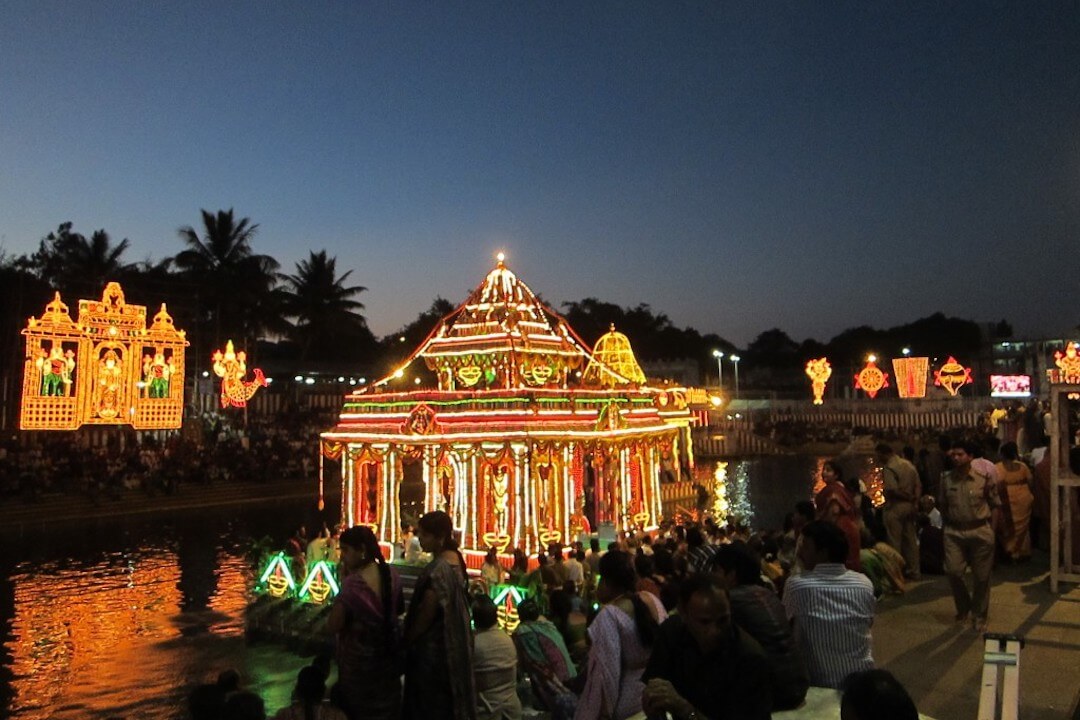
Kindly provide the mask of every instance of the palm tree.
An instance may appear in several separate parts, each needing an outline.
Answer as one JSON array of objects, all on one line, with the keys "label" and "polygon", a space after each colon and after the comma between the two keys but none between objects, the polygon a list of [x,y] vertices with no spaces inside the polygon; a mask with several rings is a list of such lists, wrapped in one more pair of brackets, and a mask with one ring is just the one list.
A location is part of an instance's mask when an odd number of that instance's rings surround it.
[{"label": "palm tree", "polygon": [[[364,305],[354,298],[368,289],[362,286],[348,286],[344,284],[351,274],[351,270],[339,276],[336,269],[336,258],[327,256],[326,249],[317,252],[311,251],[308,259],[297,262],[295,275],[278,275],[284,286],[282,293],[282,310],[284,315],[296,319],[290,335],[300,348],[300,361],[307,360],[313,356],[341,356],[343,341],[367,340],[370,335],[365,318],[357,311],[364,310]],[[373,343],[372,339],[362,351],[368,351]]]},{"label": "palm tree", "polygon": [[121,281],[132,267],[121,260],[129,245],[127,238],[114,246],[108,233],[103,229],[94,232],[89,240],[83,235],[72,231],[72,223],[68,222],[60,225],[55,233],[51,233],[41,241],[38,251],[32,256],[31,263],[39,277],[71,299],[100,297],[105,284],[110,281]]},{"label": "palm tree", "polygon": [[235,219],[232,208],[227,211],[220,210],[215,214],[202,209],[202,236],[191,225],[179,228],[179,237],[187,247],[175,256],[175,264],[196,287],[201,340],[205,343],[224,343],[228,338],[252,352],[254,343],[267,328],[275,327],[280,321],[275,292],[276,274],[279,264],[273,257],[255,253],[250,245],[258,227],[247,218]]}]

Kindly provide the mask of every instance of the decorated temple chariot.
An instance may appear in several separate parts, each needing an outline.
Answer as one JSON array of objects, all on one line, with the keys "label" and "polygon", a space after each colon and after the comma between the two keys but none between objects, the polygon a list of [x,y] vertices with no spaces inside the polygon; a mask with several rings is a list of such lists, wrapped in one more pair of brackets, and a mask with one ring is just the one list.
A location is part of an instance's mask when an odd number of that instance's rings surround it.
[{"label": "decorated temple chariot", "polygon": [[343,524],[368,524],[384,544],[397,542],[402,526],[428,510],[444,510],[452,516],[471,567],[492,546],[503,554],[516,547],[532,554],[552,543],[564,544],[590,533],[656,528],[661,516],[661,481],[676,481],[693,462],[690,440],[691,415],[681,389],[649,387],[625,336],[613,329],[591,349],[557,312],[546,306],[500,259],[497,264],[462,304],[440,321],[427,338],[388,376],[347,396],[337,426],[321,435],[322,456],[341,463]]}]

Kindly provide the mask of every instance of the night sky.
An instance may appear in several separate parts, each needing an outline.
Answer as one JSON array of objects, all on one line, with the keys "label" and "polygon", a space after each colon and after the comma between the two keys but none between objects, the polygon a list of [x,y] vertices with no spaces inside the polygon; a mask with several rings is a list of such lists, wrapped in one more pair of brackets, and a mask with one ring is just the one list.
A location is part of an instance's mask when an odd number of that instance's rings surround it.
[{"label": "night sky", "polygon": [[381,335],[414,319],[438,295],[459,303],[505,250],[509,266],[552,305],[593,296],[625,306],[647,303],[674,321],[744,344],[769,327],[824,341],[851,325],[889,327],[939,311],[980,321],[1009,319],[1020,337],[1059,336],[1080,323],[1080,5],[1068,2],[526,2],[65,2],[0,0],[0,250],[9,255],[29,252],[64,220],[86,235],[99,228],[132,242],[127,260],[158,259],[182,249],[175,230],[200,223],[199,209],[232,209],[261,225],[254,250],[276,256],[289,273],[308,250],[327,249],[361,286],[370,326]]}]

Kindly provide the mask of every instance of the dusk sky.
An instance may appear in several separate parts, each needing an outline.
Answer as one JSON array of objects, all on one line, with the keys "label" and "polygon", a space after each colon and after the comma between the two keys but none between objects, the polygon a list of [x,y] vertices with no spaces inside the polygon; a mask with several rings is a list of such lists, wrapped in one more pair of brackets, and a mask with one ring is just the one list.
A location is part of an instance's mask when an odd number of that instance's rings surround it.
[{"label": "dusk sky", "polygon": [[287,272],[310,250],[326,249],[365,291],[366,316],[377,335],[413,320],[438,294],[458,304],[504,251],[513,270],[552,305],[592,296],[625,306],[647,303],[673,320],[745,345],[760,331],[778,326],[796,339],[827,340],[850,325],[900,325],[936,311],[980,321],[1008,319],[1021,337],[1059,336],[1080,324],[1080,2],[1067,2],[522,2],[65,2],[0,0],[0,251],[9,256],[33,251],[42,237],[66,220],[86,236],[100,228],[131,243],[130,262],[180,251],[177,228],[200,223],[200,209],[232,209],[261,226],[253,248],[278,258]]}]

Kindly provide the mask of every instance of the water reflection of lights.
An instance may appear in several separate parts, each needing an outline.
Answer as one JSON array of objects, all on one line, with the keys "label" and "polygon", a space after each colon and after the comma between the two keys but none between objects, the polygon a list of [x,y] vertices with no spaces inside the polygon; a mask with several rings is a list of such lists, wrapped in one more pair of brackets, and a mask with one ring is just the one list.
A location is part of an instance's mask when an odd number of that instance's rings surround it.
[{"label": "water reflection of lights", "polygon": [[[753,461],[741,460],[729,462],[719,461],[713,463],[708,479],[701,473],[697,473],[698,482],[706,483],[711,492],[713,503],[711,510],[718,522],[732,522],[753,527],[754,509],[750,499],[750,485],[749,470]],[[703,463],[700,468],[706,467]]]},{"label": "water reflection of lights", "polygon": [[736,464],[733,472],[729,470],[728,475],[728,499],[730,512],[739,523],[753,527],[754,509],[750,500],[749,487],[750,483],[749,474],[749,462],[741,461]]},{"label": "water reflection of lights", "polygon": [[14,717],[31,720],[116,715],[154,719],[175,717],[175,710],[165,710],[153,692],[168,689],[181,692],[193,680],[205,679],[205,650],[184,653],[175,644],[195,635],[194,644],[209,642],[197,638],[235,638],[242,643],[244,613],[252,575],[242,558],[222,552],[217,555],[215,586],[203,611],[182,613],[181,567],[176,554],[162,549],[143,553],[112,553],[95,563],[19,564],[10,575],[15,604],[10,637],[4,646],[11,659],[13,699],[11,709]]}]

